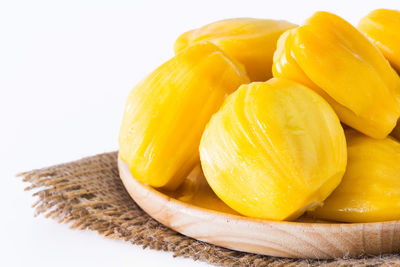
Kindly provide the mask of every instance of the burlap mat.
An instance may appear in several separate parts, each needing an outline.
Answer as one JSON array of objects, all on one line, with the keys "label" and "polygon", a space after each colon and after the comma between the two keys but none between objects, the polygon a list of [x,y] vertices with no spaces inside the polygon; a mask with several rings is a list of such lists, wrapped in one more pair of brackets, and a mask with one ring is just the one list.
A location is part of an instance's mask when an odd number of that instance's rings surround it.
[{"label": "burlap mat", "polygon": [[125,190],[119,177],[117,165],[117,152],[112,152],[93,156],[73,162],[32,171],[20,174],[25,182],[31,183],[27,190],[35,191],[33,195],[38,197],[38,201],[34,205],[37,214],[43,214],[64,223],[69,223],[72,228],[87,229],[93,230],[107,237],[124,240],[148,248],[173,252],[175,256],[181,256],[203,261],[212,264],[222,266],[348,266],[376,266],[380,265],[389,266],[400,266],[400,255],[390,255],[378,257],[359,259],[313,260],[289,259],[278,258],[238,252],[211,245],[182,235],[162,225],[154,220],[138,207]]}]

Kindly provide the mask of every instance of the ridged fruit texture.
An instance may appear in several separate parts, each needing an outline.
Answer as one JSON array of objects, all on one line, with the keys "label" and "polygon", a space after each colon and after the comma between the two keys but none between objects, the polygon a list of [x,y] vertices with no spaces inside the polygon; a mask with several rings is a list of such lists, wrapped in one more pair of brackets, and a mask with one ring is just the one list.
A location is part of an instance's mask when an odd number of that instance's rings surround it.
[{"label": "ridged fruit texture", "polygon": [[176,40],[175,47],[177,53],[189,45],[199,41],[205,40],[214,43],[232,57],[244,65],[249,76],[252,81],[265,81],[272,77],[271,69],[273,54],[276,48],[276,43],[280,35],[286,30],[297,26],[284,20],[255,19],[253,18],[236,18],[234,19],[221,20],[187,32],[183,34]]},{"label": "ridged fruit texture", "polygon": [[324,206],[315,210],[312,214],[320,218],[337,221],[348,222],[373,222],[393,220],[400,220],[400,143],[391,137],[379,140],[368,137],[353,130],[346,130],[346,135],[348,147],[348,166],[342,182],[329,198],[324,202]]},{"label": "ridged fruit texture", "polygon": [[207,180],[214,192],[231,208],[246,216],[277,220],[288,220],[297,218],[306,210],[322,204],[322,202],[339,184],[345,171],[347,155],[343,129],[337,116],[326,101],[310,89],[289,80],[273,79],[266,82],[257,82],[241,86],[236,92],[229,96],[222,108],[212,117],[203,135],[200,146],[201,164]]},{"label": "ridged fruit texture", "polygon": [[374,138],[384,138],[393,130],[400,115],[400,78],[379,50],[360,32],[350,24],[341,18],[328,12],[317,12],[298,28],[289,30],[280,37],[274,57],[273,73],[275,77],[290,79],[303,84],[311,88],[327,100],[335,110],[342,122],[359,131]]},{"label": "ridged fruit texture", "polygon": [[199,161],[198,148],[202,133],[212,114],[216,112],[228,94],[236,90],[241,84],[250,82],[244,70],[215,45],[207,42],[200,42],[183,50],[170,60],[163,64],[132,89],[126,103],[119,139],[121,159],[129,165],[132,175],[137,179],[156,187],[162,187],[168,189],[175,189]]}]

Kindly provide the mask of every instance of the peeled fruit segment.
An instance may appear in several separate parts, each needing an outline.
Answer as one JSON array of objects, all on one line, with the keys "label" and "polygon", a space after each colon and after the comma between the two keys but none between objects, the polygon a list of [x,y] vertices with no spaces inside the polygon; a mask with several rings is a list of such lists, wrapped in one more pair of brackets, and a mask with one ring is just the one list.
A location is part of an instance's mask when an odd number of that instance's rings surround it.
[{"label": "peeled fruit segment", "polygon": [[228,54],[244,65],[249,76],[252,81],[265,81],[272,77],[271,69],[273,54],[276,48],[276,43],[280,35],[286,30],[295,27],[296,25],[283,20],[256,19],[252,18],[235,18],[233,19],[221,20],[187,32],[181,35],[175,42],[175,51],[178,52],[193,43],[204,40],[214,43]]},{"label": "peeled fruit segment", "polygon": [[274,57],[273,73],[275,77],[290,79],[308,86],[327,100],[335,110],[342,122],[374,138],[384,138],[393,130],[400,115],[400,78],[377,48],[361,33],[346,21],[337,16],[327,12],[317,12],[300,27],[287,31],[280,37]]},{"label": "peeled fruit segment", "polygon": [[378,9],[369,13],[368,15],[361,19],[358,25],[358,29],[366,35],[380,50],[383,54],[390,62],[395,69],[400,73],[400,11],[395,10],[383,9]]},{"label": "peeled fruit segment", "polygon": [[226,54],[213,44],[206,42],[200,42],[183,50],[170,60],[163,64],[132,89],[127,100],[119,137],[120,150],[119,151],[121,159],[129,166],[133,177],[154,187],[161,187],[172,190],[176,188],[199,161],[199,155],[198,148],[203,130],[211,117],[218,109],[228,94],[236,90],[241,84],[250,82],[244,71],[229,58]]},{"label": "peeled fruit segment", "polygon": [[228,97],[221,109],[212,117],[202,137],[200,148],[201,163],[207,181],[218,197],[234,210],[246,216],[277,220],[288,220],[297,218],[306,210],[322,204],[322,202],[339,184],[345,171],[347,156],[344,132],[337,116],[326,101],[310,89],[291,81],[279,79],[272,79],[266,82],[257,82],[242,86]]},{"label": "peeled fruit segment", "polygon": [[348,148],[348,163],[346,172],[341,183],[333,193],[325,201],[323,206],[310,213],[319,218],[337,221],[348,222],[372,222],[394,220],[400,220],[400,143],[391,137],[379,140],[368,137],[353,130],[346,130],[346,135]]}]

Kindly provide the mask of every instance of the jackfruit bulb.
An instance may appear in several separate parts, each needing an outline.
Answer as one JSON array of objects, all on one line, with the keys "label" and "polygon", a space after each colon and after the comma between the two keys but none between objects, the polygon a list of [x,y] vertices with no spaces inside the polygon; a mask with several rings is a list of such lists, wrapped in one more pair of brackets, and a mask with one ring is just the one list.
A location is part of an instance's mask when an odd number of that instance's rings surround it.
[{"label": "jackfruit bulb", "polygon": [[204,26],[198,29],[191,30],[183,34],[176,40],[174,48],[177,53],[189,45],[199,41],[205,40],[214,43],[232,57],[244,65],[251,81],[265,81],[272,77],[271,69],[273,54],[276,48],[276,43],[280,35],[286,30],[295,27],[296,25],[283,20],[258,19],[252,18],[236,18],[218,21]]},{"label": "jackfruit bulb", "polygon": [[201,140],[200,149],[201,163],[207,181],[218,197],[234,210],[246,216],[276,220],[288,220],[297,218],[305,211],[319,206],[340,183],[345,170],[347,157],[346,144],[343,129],[336,114],[325,100],[310,89],[291,81],[275,78],[265,82],[255,82],[248,85],[243,85],[235,92],[229,96],[219,111],[213,116],[205,130]]},{"label": "jackfruit bulb", "polygon": [[203,131],[212,114],[216,112],[228,94],[236,90],[241,84],[248,83],[249,79],[242,67],[216,46],[208,42],[199,42],[183,50],[158,68],[132,89],[126,103],[119,139],[120,148],[119,153],[121,158],[129,167],[133,176],[137,179],[152,186],[172,190],[178,187],[184,179],[199,161],[199,155],[198,148]]},{"label": "jackfruit bulb", "polygon": [[365,36],[350,24],[341,18],[328,12],[317,12],[300,27],[289,30],[282,35],[278,41],[278,46],[274,56],[273,77],[286,78],[304,84],[315,91],[327,100],[336,112],[343,123],[371,137],[380,139],[384,138],[393,130],[400,115],[400,78],[392,68],[382,54]]},{"label": "jackfruit bulb", "polygon": [[383,54],[389,61],[396,70],[400,73],[400,11],[396,10],[382,9],[378,9],[369,13],[368,15],[361,19],[358,25],[358,29],[366,35],[380,50]]},{"label": "jackfruit bulb", "polygon": [[400,220],[400,143],[391,137],[379,140],[371,138],[360,133],[350,129],[345,132],[347,140],[348,152],[348,165],[344,176],[342,182],[329,198],[326,199],[323,206],[310,213],[319,218],[336,221],[349,222],[372,222],[394,220]]}]

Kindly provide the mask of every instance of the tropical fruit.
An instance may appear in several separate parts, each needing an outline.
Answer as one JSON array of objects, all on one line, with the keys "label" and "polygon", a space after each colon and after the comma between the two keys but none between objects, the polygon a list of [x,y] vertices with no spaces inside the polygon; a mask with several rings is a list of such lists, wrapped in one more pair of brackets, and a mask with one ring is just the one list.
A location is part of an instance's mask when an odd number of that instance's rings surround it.
[{"label": "tropical fruit", "polygon": [[175,51],[178,52],[193,43],[204,40],[214,43],[228,54],[244,65],[251,81],[265,81],[272,77],[271,69],[273,54],[276,48],[276,43],[280,35],[286,30],[295,27],[296,25],[283,20],[258,19],[252,18],[236,18],[218,21],[204,26],[198,29],[191,30],[181,35],[175,42]]},{"label": "tropical fruit", "polygon": [[325,200],[324,205],[313,212],[311,214],[319,218],[337,221],[348,222],[371,222],[393,220],[400,220],[400,143],[391,137],[379,140],[371,138],[353,130],[346,130],[346,134],[348,149],[348,164],[346,172],[341,183],[331,196]]},{"label": "tropical fruit", "polygon": [[329,102],[336,112],[343,123],[369,136],[380,139],[384,138],[393,130],[400,115],[400,78],[396,73],[382,54],[365,36],[350,24],[336,15],[326,12],[317,12],[300,27],[287,31],[280,37],[274,57],[273,73],[275,77],[290,79],[303,84],[317,92]]},{"label": "tropical fruit", "polygon": [[243,85],[235,92],[229,96],[223,106],[212,118],[203,135],[200,146],[201,163],[207,181],[218,197],[234,210],[246,216],[277,220],[286,220],[295,219],[307,210],[320,205],[339,184],[345,171],[347,156],[345,139],[343,129],[337,116],[326,101],[310,89],[291,81],[274,78],[266,82],[255,82],[248,85]]},{"label": "tropical fruit", "polygon": [[155,187],[160,187],[172,190],[178,187],[183,180],[199,161],[198,147],[204,129],[212,114],[216,112],[228,94],[236,90],[241,84],[250,82],[243,68],[216,46],[208,42],[200,42],[183,50],[170,60],[163,64],[132,89],[127,100],[119,137],[120,148],[119,153],[121,158],[129,167],[133,176],[137,179]]}]

